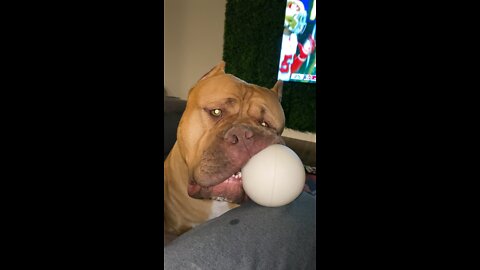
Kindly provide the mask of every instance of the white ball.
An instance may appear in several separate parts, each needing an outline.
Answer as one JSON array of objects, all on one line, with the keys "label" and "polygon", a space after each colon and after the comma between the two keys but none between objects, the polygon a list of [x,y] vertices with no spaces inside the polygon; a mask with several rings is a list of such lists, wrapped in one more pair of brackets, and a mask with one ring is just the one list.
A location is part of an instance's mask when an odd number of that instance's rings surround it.
[{"label": "white ball", "polygon": [[293,150],[283,145],[277,144],[269,146],[253,156],[241,170],[242,175],[243,187],[248,197],[258,204],[270,207],[276,207],[288,204],[297,198],[303,190],[305,182],[305,172],[303,164],[300,159]]}]

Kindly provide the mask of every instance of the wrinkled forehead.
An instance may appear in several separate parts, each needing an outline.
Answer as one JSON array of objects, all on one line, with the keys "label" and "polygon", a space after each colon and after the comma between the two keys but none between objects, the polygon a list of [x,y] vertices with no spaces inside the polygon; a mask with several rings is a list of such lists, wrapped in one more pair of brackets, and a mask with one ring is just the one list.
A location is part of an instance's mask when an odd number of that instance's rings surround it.
[{"label": "wrinkled forehead", "polygon": [[224,74],[226,75],[215,76],[198,82],[194,88],[190,91],[189,95],[201,104],[205,104],[219,100],[241,100],[250,99],[258,97],[267,98],[265,97],[271,96],[271,98],[276,98],[274,93],[269,89],[250,84],[230,74]]}]

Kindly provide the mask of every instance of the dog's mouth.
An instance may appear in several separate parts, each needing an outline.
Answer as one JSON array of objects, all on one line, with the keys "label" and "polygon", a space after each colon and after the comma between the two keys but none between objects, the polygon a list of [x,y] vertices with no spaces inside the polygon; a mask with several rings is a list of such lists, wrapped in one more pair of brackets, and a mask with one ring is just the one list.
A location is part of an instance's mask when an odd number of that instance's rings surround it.
[{"label": "dog's mouth", "polygon": [[247,200],[247,197],[243,188],[242,176],[240,171],[233,174],[229,177],[218,184],[210,186],[203,186],[199,184],[194,180],[190,180],[188,188],[188,193],[192,198],[201,199],[208,199],[233,203],[240,204]]},{"label": "dog's mouth", "polygon": [[190,174],[190,179],[188,187],[188,193],[190,197],[198,199],[209,199],[219,201],[224,201],[239,204],[245,202],[248,198],[243,188],[243,181],[241,173],[241,169],[249,160],[253,156],[270,145],[275,144],[284,144],[283,139],[277,134],[270,130],[266,130],[258,128],[253,128],[247,125],[238,125],[228,129],[218,137],[218,141],[213,141],[211,145],[201,155],[199,162],[196,166],[192,166],[193,169]]}]

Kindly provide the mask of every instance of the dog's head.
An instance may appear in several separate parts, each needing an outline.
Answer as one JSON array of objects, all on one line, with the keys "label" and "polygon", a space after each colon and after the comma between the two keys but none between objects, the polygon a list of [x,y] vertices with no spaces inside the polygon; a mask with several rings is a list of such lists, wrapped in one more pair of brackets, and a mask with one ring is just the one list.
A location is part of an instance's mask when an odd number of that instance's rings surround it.
[{"label": "dog's head", "polygon": [[180,122],[177,134],[177,139],[181,154],[189,170],[189,184],[188,193],[192,198],[223,200],[240,204],[246,197],[242,185],[240,170],[252,156],[271,144],[284,143],[281,137],[285,123],[285,117],[280,102],[282,87],[282,82],[278,81],[273,88],[269,89],[248,83],[224,71],[225,63],[221,62],[208,73],[202,77],[190,91],[188,96],[186,109]]}]

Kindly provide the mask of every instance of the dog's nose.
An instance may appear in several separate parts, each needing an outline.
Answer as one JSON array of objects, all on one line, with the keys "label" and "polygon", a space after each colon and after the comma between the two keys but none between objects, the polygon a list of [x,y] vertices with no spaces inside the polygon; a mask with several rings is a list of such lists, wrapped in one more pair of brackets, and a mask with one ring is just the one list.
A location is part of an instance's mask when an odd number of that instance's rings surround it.
[{"label": "dog's nose", "polygon": [[254,134],[251,130],[245,127],[233,127],[226,133],[224,139],[230,143],[233,144],[238,144],[239,142],[244,143],[248,142],[253,138]]}]

